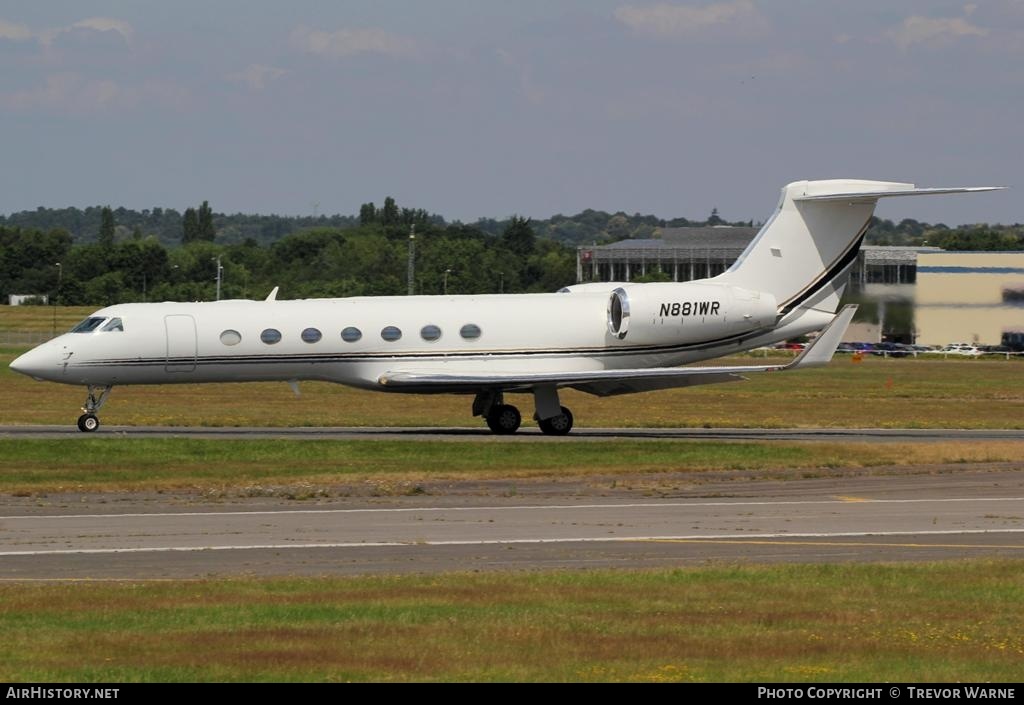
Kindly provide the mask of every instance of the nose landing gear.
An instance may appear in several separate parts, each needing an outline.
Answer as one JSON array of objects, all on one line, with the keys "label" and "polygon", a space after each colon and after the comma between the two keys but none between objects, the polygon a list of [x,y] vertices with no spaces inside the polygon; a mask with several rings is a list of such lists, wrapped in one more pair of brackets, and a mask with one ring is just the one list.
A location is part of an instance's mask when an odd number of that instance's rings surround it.
[{"label": "nose landing gear", "polygon": [[[97,414],[112,389],[112,385],[107,385],[101,388],[93,385],[87,385],[88,394],[86,402],[82,408],[83,414],[78,418],[77,425],[80,431],[85,432],[94,432],[99,428],[100,424]],[[96,390],[100,390],[98,396]]]}]

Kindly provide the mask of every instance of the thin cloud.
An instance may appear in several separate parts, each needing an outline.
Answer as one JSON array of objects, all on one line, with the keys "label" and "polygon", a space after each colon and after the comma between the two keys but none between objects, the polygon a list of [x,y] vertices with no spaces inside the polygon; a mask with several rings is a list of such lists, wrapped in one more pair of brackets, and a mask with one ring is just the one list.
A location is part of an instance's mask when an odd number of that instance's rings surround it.
[{"label": "thin cloud", "polygon": [[29,40],[33,38],[33,33],[27,26],[13,23],[0,19],[0,39],[5,39],[17,41]]},{"label": "thin cloud", "polygon": [[416,52],[416,44],[412,39],[376,28],[342,29],[331,32],[301,27],[294,30],[289,38],[292,46],[304,52],[324,57],[343,58],[361,54],[374,54],[390,56],[407,56]]},{"label": "thin cloud", "polygon": [[266,86],[270,82],[285,75],[287,71],[280,68],[258,64],[251,64],[242,71],[225,75],[228,80],[245,84],[254,90],[263,90]]},{"label": "thin cloud", "polygon": [[614,17],[637,33],[663,38],[694,37],[710,30],[723,30],[744,35],[761,32],[766,26],[766,20],[751,0],[734,0],[701,6],[681,5],[662,3],[651,5],[624,5],[615,10]]},{"label": "thin cloud", "polygon": [[128,22],[114,18],[102,17],[91,17],[76,22],[70,25],[43,30],[36,35],[43,45],[48,47],[59,37],[63,34],[74,32],[78,30],[89,30],[99,32],[113,31],[120,35],[126,43],[130,43],[134,35],[134,28]]},{"label": "thin cloud", "polygon": [[964,18],[932,18],[920,16],[912,16],[905,19],[901,25],[886,32],[886,37],[902,49],[907,49],[917,44],[934,46],[948,44],[965,37],[986,37],[990,30],[974,25]]},{"label": "thin cloud", "polygon": [[72,24],[72,28],[80,28],[91,29],[97,31],[114,31],[120,34],[126,41],[130,41],[133,37],[134,31],[133,27],[127,22],[113,18],[99,17],[91,17]]},{"label": "thin cloud", "polygon": [[503,64],[515,72],[518,78],[521,91],[523,95],[530,103],[537,104],[543,103],[545,98],[545,94],[542,88],[533,80],[531,70],[527,65],[520,61],[510,52],[504,49],[498,48],[495,52]]},{"label": "thin cloud", "polygon": [[45,84],[31,89],[0,95],[0,104],[9,109],[20,110],[46,109],[82,113],[101,111],[114,106],[122,96],[122,89],[113,81],[108,79],[96,80],[88,80],[75,73],[60,73],[47,76]]}]

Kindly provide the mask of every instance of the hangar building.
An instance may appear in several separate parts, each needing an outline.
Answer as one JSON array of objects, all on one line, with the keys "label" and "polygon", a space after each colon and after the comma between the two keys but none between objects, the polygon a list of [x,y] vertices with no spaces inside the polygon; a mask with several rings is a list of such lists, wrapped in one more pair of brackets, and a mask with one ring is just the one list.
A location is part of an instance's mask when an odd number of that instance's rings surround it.
[{"label": "hangar building", "polygon": [[[846,298],[867,304],[849,334],[850,339],[877,342],[883,338],[936,345],[962,341],[983,344],[1001,344],[1017,335],[1024,344],[1024,252],[946,252],[936,247],[863,246],[854,265]],[[727,270],[759,231],[752,227],[712,226],[708,227],[660,229],[656,238],[624,240],[607,245],[577,247],[577,282],[632,281],[658,276],[674,281],[688,281],[716,276]]]}]

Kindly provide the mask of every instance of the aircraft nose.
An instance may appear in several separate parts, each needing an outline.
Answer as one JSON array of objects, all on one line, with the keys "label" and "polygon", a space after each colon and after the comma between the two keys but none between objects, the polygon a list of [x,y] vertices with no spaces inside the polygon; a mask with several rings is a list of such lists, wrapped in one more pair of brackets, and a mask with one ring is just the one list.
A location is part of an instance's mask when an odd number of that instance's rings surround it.
[{"label": "aircraft nose", "polygon": [[20,356],[10,363],[9,368],[15,371],[37,379],[43,379],[54,374],[57,368],[56,361],[53,357],[52,351],[41,346],[33,349]]}]

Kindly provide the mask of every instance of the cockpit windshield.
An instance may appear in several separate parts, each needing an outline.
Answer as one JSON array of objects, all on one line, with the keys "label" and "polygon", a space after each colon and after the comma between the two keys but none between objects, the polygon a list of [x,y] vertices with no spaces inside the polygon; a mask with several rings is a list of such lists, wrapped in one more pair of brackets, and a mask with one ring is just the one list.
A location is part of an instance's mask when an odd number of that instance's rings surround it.
[{"label": "cockpit windshield", "polygon": [[120,332],[124,331],[123,323],[121,318],[116,317],[111,319],[101,328],[101,332],[109,332],[113,331]]},{"label": "cockpit windshield", "polygon": [[105,317],[94,317],[96,316],[87,318],[71,329],[70,333],[90,333],[97,329],[103,322],[107,320]]}]

